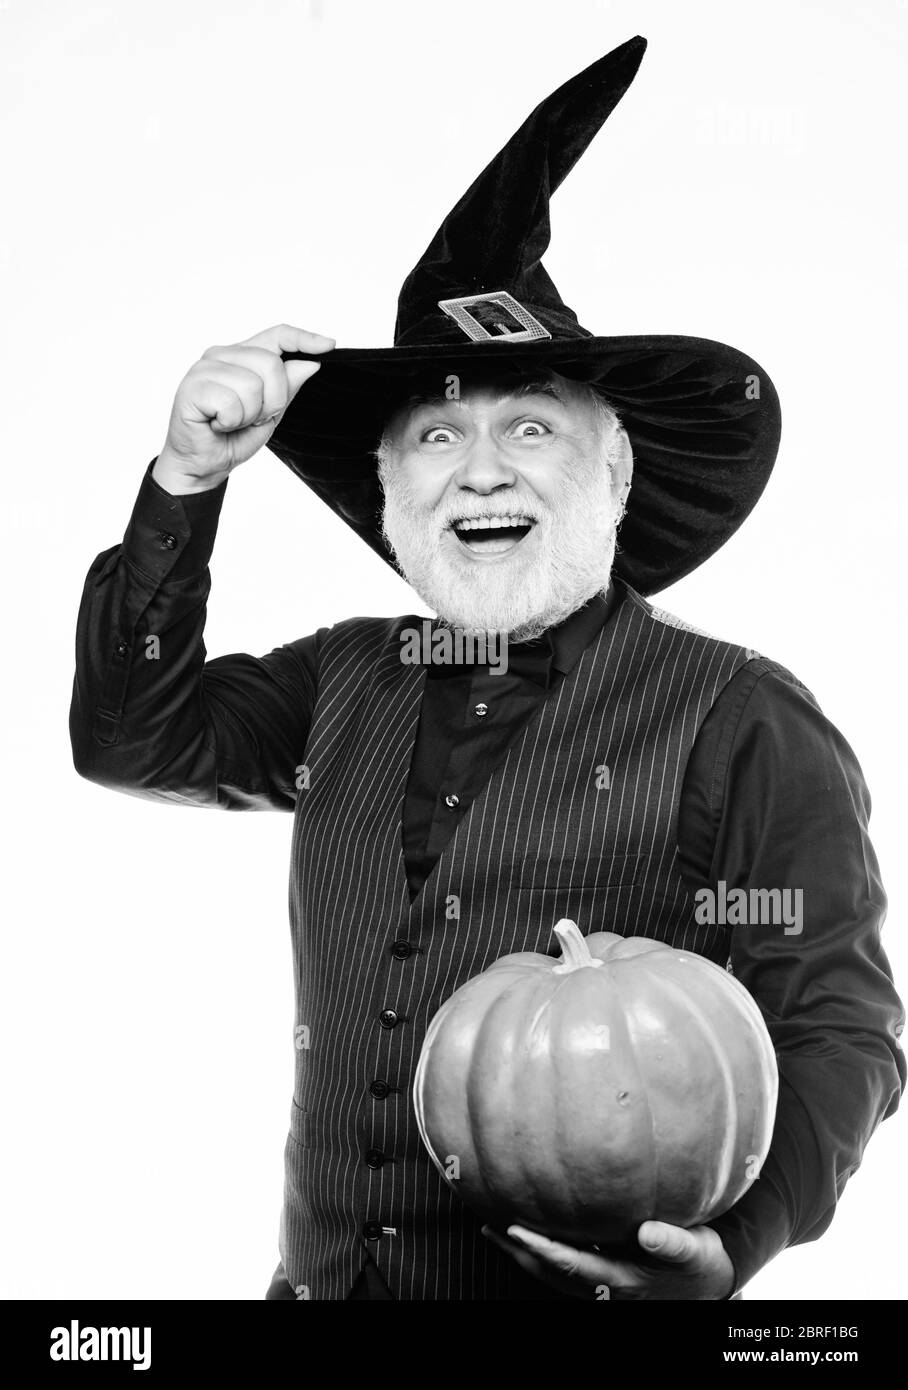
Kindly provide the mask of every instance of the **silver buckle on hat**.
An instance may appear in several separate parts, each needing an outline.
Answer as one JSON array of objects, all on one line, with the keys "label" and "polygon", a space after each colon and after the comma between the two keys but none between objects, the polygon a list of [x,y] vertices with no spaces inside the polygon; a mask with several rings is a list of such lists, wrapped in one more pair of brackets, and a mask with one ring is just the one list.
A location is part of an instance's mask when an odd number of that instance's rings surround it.
[{"label": "silver buckle on hat", "polygon": [[[551,338],[551,333],[522,305],[509,292],[498,291],[439,301],[438,306],[445,314],[452,318],[472,341],[488,340],[512,343]],[[480,306],[478,315],[470,312]]]}]

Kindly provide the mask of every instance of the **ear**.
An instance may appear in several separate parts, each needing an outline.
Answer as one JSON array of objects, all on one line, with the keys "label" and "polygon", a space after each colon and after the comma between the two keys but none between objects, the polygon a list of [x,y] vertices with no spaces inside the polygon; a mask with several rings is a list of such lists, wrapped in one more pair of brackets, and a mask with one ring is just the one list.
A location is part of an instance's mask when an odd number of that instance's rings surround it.
[{"label": "ear", "polygon": [[616,432],[614,455],[612,461],[612,486],[613,494],[622,507],[624,506],[631,486],[633,469],[633,452],[629,437],[623,427],[619,426]]},{"label": "ear", "polygon": [[373,451],[372,455],[376,461],[378,478],[384,490],[384,479],[393,463],[394,453],[394,446],[390,430],[390,424],[386,422],[380,442]]}]

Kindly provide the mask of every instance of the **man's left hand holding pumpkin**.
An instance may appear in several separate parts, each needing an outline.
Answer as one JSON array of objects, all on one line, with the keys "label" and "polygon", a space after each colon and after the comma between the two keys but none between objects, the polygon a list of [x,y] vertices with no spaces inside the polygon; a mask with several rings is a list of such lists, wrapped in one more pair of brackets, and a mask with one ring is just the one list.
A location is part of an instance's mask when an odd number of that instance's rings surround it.
[{"label": "man's left hand holding pumpkin", "polygon": [[735,1270],[718,1234],[707,1225],[686,1229],[658,1221],[645,1221],[637,1231],[641,1252],[639,1260],[613,1256],[596,1248],[578,1249],[517,1225],[510,1225],[506,1237],[486,1226],[482,1233],[507,1252],[526,1273],[578,1298],[629,1300],[722,1300],[728,1298],[735,1286]]}]

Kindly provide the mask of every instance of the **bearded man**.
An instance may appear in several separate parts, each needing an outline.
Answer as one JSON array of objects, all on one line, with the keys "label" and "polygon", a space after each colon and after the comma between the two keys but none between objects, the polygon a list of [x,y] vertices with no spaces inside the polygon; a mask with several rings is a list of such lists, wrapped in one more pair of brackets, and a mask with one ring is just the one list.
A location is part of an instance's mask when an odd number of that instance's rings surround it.
[{"label": "bearded man", "polygon": [[[695,338],[596,338],[578,325],[539,262],[548,241],[548,199],[631,82],[644,50],[635,38],[543,101],[450,214],[402,289],[393,349],[336,349],[333,340],[287,324],[206,352],[179,385],[164,447],[148,467],[123,543],[99,555],[85,582],[70,727],[77,771],[106,787],[167,802],[293,812],[290,906],[296,976],[296,1058],[278,1264],[267,1298],[454,1300],[458,1299],[730,1299],[781,1249],[822,1235],[877,1123],[896,1108],[906,1074],[898,1039],[904,1018],[879,938],[886,902],[868,833],[869,799],[854,753],[792,672],[745,647],[701,633],[646,600],[708,558],[744,519],[763,488],[779,444],[778,399],[765,370],[733,348]],[[510,951],[556,952],[551,929],[564,916],[590,929],[652,937],[729,967],[758,1001],[775,1047],[781,1080],[773,1141],[759,1178],[731,1209],[690,1230],[646,1220],[634,1249],[571,1248],[527,1228],[485,1228],[445,1185],[420,1142],[410,1092],[428,1022],[458,986]],[[211,550],[230,472],[266,444],[416,589],[442,629],[507,638],[506,663],[416,663],[403,655],[422,617],[348,619],[255,658],[240,653],[205,661],[203,635]],[[770,920],[735,927],[695,911],[694,894],[727,886],[801,891],[804,910],[796,931]],[[160,659],[145,660],[147,638],[160,635]]]}]

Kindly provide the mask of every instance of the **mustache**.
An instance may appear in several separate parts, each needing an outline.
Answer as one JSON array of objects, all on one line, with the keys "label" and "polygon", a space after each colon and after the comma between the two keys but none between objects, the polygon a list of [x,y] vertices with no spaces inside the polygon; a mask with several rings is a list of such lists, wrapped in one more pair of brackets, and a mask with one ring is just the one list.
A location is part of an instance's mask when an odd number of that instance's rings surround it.
[{"label": "mustache", "polygon": [[456,522],[499,521],[505,518],[525,518],[544,542],[568,529],[582,528],[589,520],[591,504],[595,511],[602,505],[602,491],[607,485],[598,458],[565,474],[556,493],[544,500],[535,494],[525,498],[513,487],[493,495],[475,495],[466,489],[432,503],[426,500],[406,477],[386,470],[381,476],[383,497],[380,514],[382,533],[386,544],[397,554],[396,542],[404,541],[402,527],[414,544],[434,547],[447,532],[454,532]]},{"label": "mustache", "polygon": [[[511,505],[503,508],[492,508],[488,506],[473,510],[466,508],[448,509],[433,518],[443,529],[450,529],[455,523],[464,521],[499,520],[509,517],[522,517],[534,523],[541,521],[547,513],[540,513],[538,506]],[[412,511],[419,510],[413,506]]]}]

